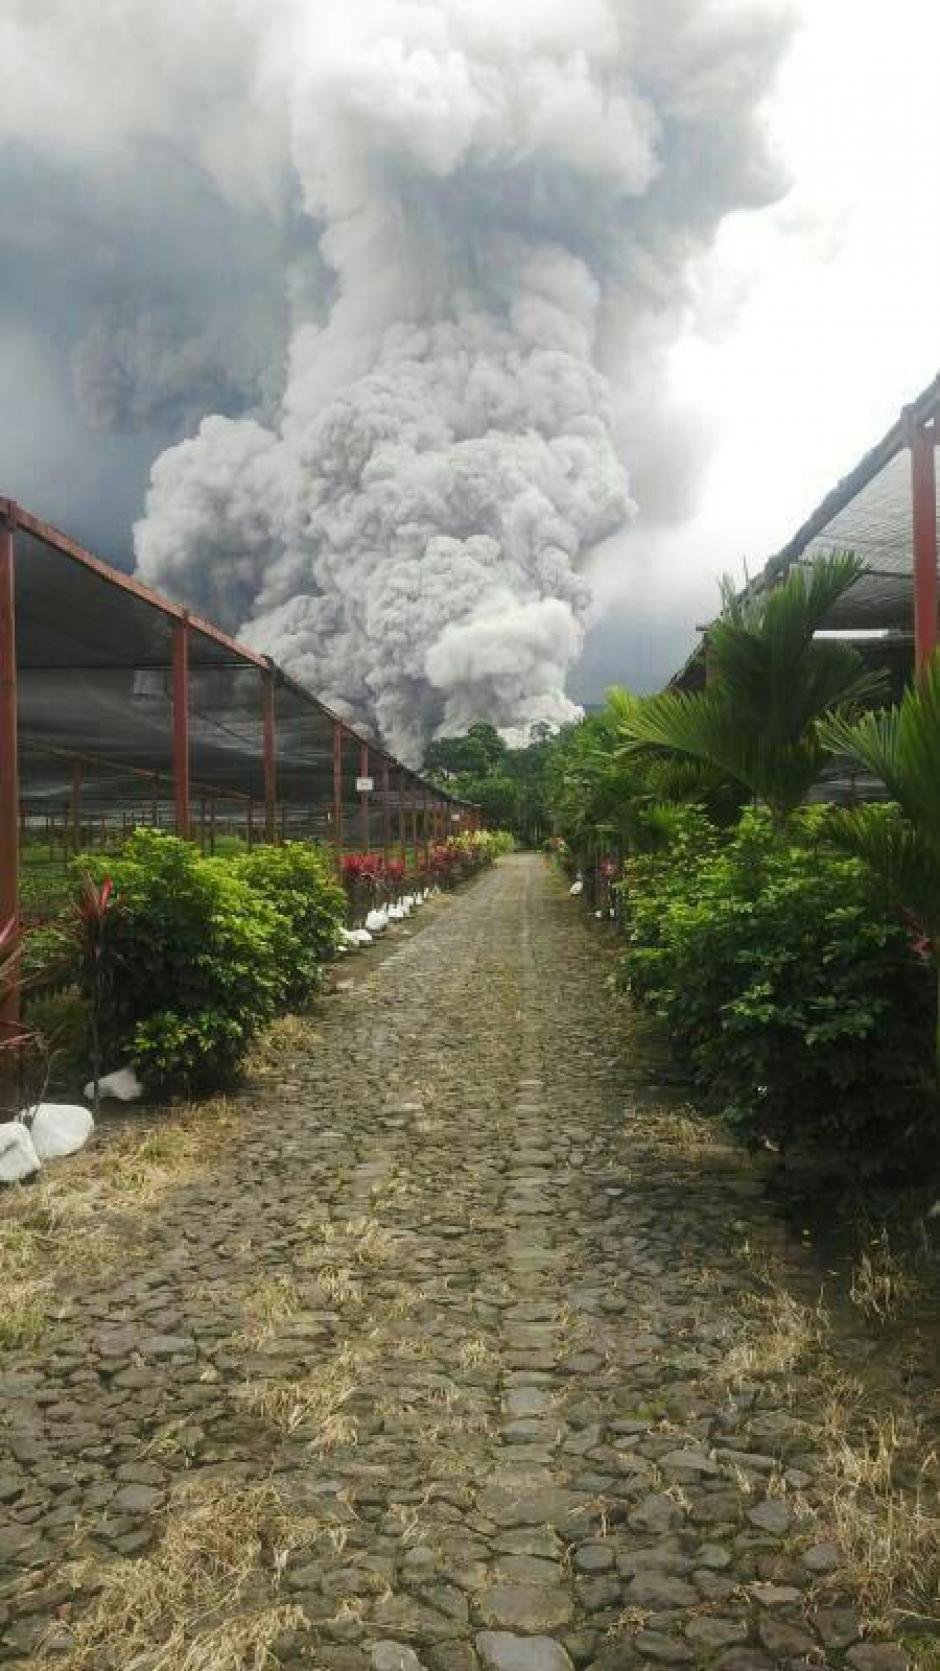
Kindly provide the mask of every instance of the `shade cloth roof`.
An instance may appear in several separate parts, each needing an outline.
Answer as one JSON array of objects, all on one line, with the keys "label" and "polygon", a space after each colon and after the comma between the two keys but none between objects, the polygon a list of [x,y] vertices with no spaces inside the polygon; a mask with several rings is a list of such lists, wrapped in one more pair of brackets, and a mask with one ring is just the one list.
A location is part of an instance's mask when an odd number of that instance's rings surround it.
[{"label": "shade cloth roof", "polygon": [[[851,550],[864,562],[866,571],[837,603],[826,620],[826,628],[854,635],[875,632],[911,636],[913,629],[913,518],[908,440],[911,426],[920,426],[935,418],[940,408],[940,375],[905,410],[900,419],[845,478],[833,489],[782,549],[770,558],[744,592],[765,590],[796,564],[812,563],[819,555],[836,550]],[[702,683],[705,642],[702,637],[681,670],[669,681],[673,687],[687,687]]]},{"label": "shade cloth roof", "polygon": [[[277,792],[282,807],[303,809],[325,827],[333,804],[333,748],[336,714],[274,665],[212,625],[100,561],[57,530],[8,501],[0,500],[0,510],[16,527],[15,593],[21,800],[32,806],[63,801],[71,792],[75,761],[83,762],[82,806],[89,810],[169,796],[172,767],[172,647],[176,622],[189,620],[190,762],[193,795],[242,803],[264,799],[262,684],[273,673],[275,678]],[[360,802],[355,790],[362,742],[366,742],[376,791],[387,766],[391,788],[407,808],[422,805],[426,794],[457,807],[467,805],[408,769],[343,719],[344,798],[350,830],[359,829]]]}]

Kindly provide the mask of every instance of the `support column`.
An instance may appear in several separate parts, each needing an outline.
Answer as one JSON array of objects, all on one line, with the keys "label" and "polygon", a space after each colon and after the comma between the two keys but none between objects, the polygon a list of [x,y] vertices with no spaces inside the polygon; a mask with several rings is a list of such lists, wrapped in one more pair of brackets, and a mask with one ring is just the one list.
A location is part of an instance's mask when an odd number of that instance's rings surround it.
[{"label": "support column", "polygon": [[333,731],[333,831],[334,843],[338,854],[342,854],[343,846],[343,728],[340,720],[334,720]]},{"label": "support column", "polygon": [[[15,513],[11,508],[11,515],[0,517],[0,928],[19,919],[19,797],[17,676],[15,619]],[[6,1033],[19,1020],[19,998],[14,991],[0,1006],[0,1026]]]},{"label": "support column", "polygon": [[422,822],[425,857],[425,868],[429,868],[431,839],[431,824],[429,814],[429,806],[430,798],[426,789],[423,793],[423,813]]},{"label": "support column", "polygon": [[82,841],[82,766],[80,761],[73,762],[71,805],[72,844],[74,854],[80,853]]},{"label": "support column", "polygon": [[382,765],[381,789],[382,801],[382,835],[383,857],[387,866],[390,854],[391,840],[390,772],[388,760],[384,759]]},{"label": "support column", "polygon": [[191,827],[190,788],[189,699],[189,628],[187,619],[174,621],[172,661],[173,761],[173,773],[176,835],[189,840]]},{"label": "support column", "polygon": [[276,719],[275,710],[276,676],[273,668],[269,666],[263,675],[262,696],[263,730],[263,771],[265,818],[265,842],[273,845],[277,839],[277,788],[276,765]]},{"label": "support column", "polygon": [[398,835],[399,855],[403,864],[407,867],[407,846],[406,817],[404,805],[404,773],[400,766],[398,772]]},{"label": "support column", "polygon": [[930,662],[937,645],[938,623],[936,473],[934,452],[937,430],[935,421],[931,426],[911,427],[909,434],[912,485],[915,672],[919,673]]},{"label": "support column", "polygon": [[[370,816],[369,791],[365,789],[360,789],[360,845],[363,852],[367,853],[370,849]],[[368,779],[370,762],[368,744],[361,741],[359,755],[359,779]]]}]

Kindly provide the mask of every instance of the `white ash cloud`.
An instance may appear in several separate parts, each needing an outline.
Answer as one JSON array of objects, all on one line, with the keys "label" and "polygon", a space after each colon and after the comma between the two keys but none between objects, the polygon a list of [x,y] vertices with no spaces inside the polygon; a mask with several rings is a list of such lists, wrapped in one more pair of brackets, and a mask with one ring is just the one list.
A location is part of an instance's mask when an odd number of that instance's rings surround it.
[{"label": "white ash cloud", "polygon": [[81,0],[46,9],[11,0],[0,26],[0,55],[15,69],[13,98],[0,108],[0,137],[64,194],[76,179],[87,189],[70,224],[70,260],[90,220],[106,244],[102,260],[87,259],[68,353],[85,421],[121,433],[160,425],[172,438],[212,409],[195,434],[159,456],[135,545],[142,576],[216,617],[279,660],[340,711],[374,726],[397,752],[417,760],[429,735],[487,716],[510,733],[570,716],[564,676],[579,650],[590,596],[582,574],[590,552],[632,518],[631,443],[637,436],[638,482],[658,509],[686,496],[687,459],[674,456],[661,357],[694,303],[690,274],[726,212],[769,202],[780,189],[761,128],[760,107],[789,34],[787,17],[769,0],[376,0],[166,0],[107,0],[92,32]]}]

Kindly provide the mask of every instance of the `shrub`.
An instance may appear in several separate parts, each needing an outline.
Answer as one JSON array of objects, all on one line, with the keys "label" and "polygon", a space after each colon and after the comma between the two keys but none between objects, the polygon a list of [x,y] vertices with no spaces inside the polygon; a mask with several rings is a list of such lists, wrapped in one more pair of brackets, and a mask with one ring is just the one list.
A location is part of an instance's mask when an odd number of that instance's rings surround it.
[{"label": "shrub", "polygon": [[334,955],[345,915],[346,895],[334,876],[332,860],[324,850],[295,841],[278,847],[265,845],[234,861],[235,874],[249,887],[255,899],[263,900],[276,912],[278,920],[272,940],[282,986],[282,1001],[292,1007],[305,1003],[319,985],[319,965]]},{"label": "shrub", "polygon": [[197,1092],[229,1079],[238,1068],[255,1029],[274,1014],[285,998],[286,980],[278,952],[286,921],[231,863],[203,857],[187,842],[148,830],[137,830],[117,856],[87,855],[76,863],[95,878],[113,877],[117,899],[107,939],[102,1035],[115,1055],[130,1057],[149,1086]]},{"label": "shrub", "polygon": [[755,1138],[767,1138],[784,1150],[800,1149],[862,1174],[909,1169],[929,1141],[934,1110],[925,1090],[931,1076],[931,973],[901,918],[884,902],[862,864],[825,846],[825,814],[806,810],[791,821],[785,836],[775,835],[765,814],[746,813],[736,831],[721,838],[700,813],[688,810],[675,820],[669,850],[630,859],[622,889],[631,944],[622,965],[622,984],[666,1021],[700,1092]]}]

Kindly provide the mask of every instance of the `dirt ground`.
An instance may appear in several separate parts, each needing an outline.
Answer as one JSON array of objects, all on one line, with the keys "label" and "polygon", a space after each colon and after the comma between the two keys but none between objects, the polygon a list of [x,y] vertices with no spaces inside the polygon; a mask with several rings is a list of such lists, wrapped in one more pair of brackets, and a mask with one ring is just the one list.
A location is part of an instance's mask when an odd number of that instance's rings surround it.
[{"label": "dirt ground", "polygon": [[913,1658],[932,1665],[939,1521],[925,1409],[931,1386],[916,1352],[883,1351],[877,1316],[826,1298],[814,1256],[767,1205],[761,1171],[666,1088],[626,1009],[606,986],[610,943],[538,857],[518,855],[433,911],[371,964],[365,954],[310,1017],[277,1027],[238,1098],[110,1129],[89,1151],[0,1201],[0,1268],[8,1301],[0,1335],[0,1664],[105,1671],[229,1671],[310,1665],[336,1671],[558,1671],[682,1664],[745,1671],[801,1665],[899,1671]]}]

